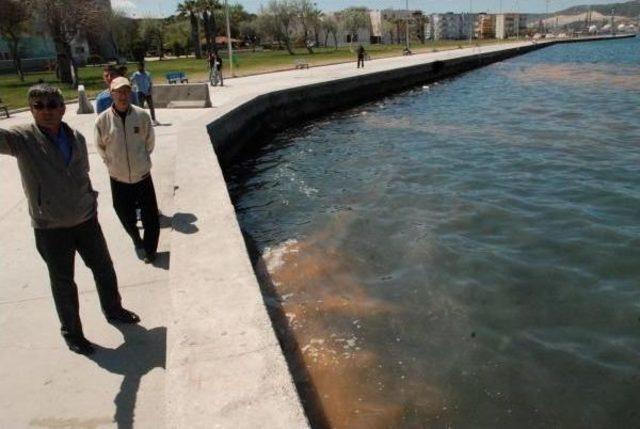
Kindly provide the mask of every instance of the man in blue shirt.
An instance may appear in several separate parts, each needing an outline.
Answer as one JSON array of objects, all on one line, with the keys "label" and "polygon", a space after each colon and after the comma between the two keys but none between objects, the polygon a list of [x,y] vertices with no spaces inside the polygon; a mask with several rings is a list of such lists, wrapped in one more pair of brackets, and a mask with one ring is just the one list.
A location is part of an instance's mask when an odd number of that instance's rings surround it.
[{"label": "man in blue shirt", "polygon": [[89,164],[86,143],[82,134],[68,126],[62,119],[66,110],[62,94],[59,89],[46,84],[40,84],[29,88],[28,101],[35,124],[17,126],[9,130],[0,128],[0,153],[16,157],[34,231],[36,248],[47,266],[53,299],[59,317],[62,335],[70,350],[80,354],[88,355],[94,352],[93,344],[85,338],[79,313],[79,303],[77,286],[74,280],[74,260],[77,252],[93,273],[102,310],[109,323],[137,323],[141,320],[136,314],[123,308],[118,288],[116,275],[106,242],[97,217],[97,194],[93,189],[89,176]]},{"label": "man in blue shirt", "polygon": [[[110,90],[106,89],[96,96],[96,113],[99,114],[111,107],[113,103],[113,101]],[[117,77],[123,76],[126,72],[126,68],[124,67],[119,70],[113,65],[106,65],[103,70],[103,79],[108,88],[110,87],[111,81]],[[139,105],[136,92],[131,92],[130,100],[133,105]]]},{"label": "man in blue shirt", "polygon": [[152,96],[152,81],[150,73],[145,70],[145,66],[142,61],[138,66],[138,70],[132,74],[130,81],[133,86],[133,90],[137,95],[139,102],[138,107],[144,107],[145,100],[149,107],[152,124],[155,126],[160,125],[156,119],[154,106]]}]

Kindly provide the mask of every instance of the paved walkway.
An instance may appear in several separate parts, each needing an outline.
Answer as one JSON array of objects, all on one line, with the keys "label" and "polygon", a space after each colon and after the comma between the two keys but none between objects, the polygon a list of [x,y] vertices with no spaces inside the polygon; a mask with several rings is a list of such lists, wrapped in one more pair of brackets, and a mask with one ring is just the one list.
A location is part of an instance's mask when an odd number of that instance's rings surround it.
[{"label": "paved walkway", "polygon": [[[97,353],[89,359],[69,352],[58,332],[59,326],[50,294],[46,268],[36,252],[26,204],[14,158],[0,156],[0,380],[0,428],[44,427],[49,428],[88,428],[131,427],[152,428],[175,427],[257,427],[280,421],[275,427],[302,427],[306,425],[270,323],[243,243],[232,206],[205,128],[207,123],[256,96],[271,91],[475,53],[479,50],[475,48],[369,61],[360,71],[351,63],[225,80],[225,87],[211,89],[213,109],[158,110],[157,142],[152,171],[162,213],[159,263],[152,267],[139,261],[112,208],[107,172],[92,143],[94,115],[75,115],[76,105],[68,105],[65,121],[88,137],[92,181],[99,194],[99,217],[113,257],[125,306],[139,313],[143,321],[139,326],[120,328],[107,324],[101,313],[90,272],[78,258],[76,273],[82,318],[87,338],[99,345]],[[1,128],[32,121],[29,111],[0,120]],[[166,374],[167,350],[176,373]],[[514,46],[505,44],[481,48],[482,52]],[[189,401],[194,389],[201,394]],[[198,421],[199,416],[210,416],[208,421]]]}]

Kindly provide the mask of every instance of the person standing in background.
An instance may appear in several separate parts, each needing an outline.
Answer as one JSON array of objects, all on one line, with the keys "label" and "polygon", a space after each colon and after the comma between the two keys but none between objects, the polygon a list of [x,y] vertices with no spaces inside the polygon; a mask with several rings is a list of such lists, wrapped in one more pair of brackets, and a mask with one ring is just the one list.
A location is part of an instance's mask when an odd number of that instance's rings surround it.
[{"label": "person standing in background", "polygon": [[210,54],[209,58],[209,62],[210,72],[209,78],[211,86],[217,86],[218,81],[220,82],[220,86],[223,86],[223,78],[222,71],[223,63],[222,58],[218,55],[216,51],[215,51]]},{"label": "person standing in background", "polygon": [[364,68],[364,63],[366,51],[362,45],[359,45],[358,49],[357,50],[357,68],[361,68],[360,67]]},{"label": "person standing in background", "polygon": [[[103,80],[107,86],[107,89],[101,92],[97,95],[95,100],[96,104],[96,112],[98,115],[113,105],[113,101],[110,90],[110,84],[113,79],[123,76],[123,73],[126,74],[126,67],[122,66],[118,68],[114,65],[106,65],[103,69]],[[135,105],[138,105],[138,100],[135,92],[131,92],[131,98],[130,102]]]},{"label": "person standing in background", "polygon": [[89,176],[89,164],[86,143],[83,135],[62,121],[66,109],[62,94],[58,88],[45,84],[38,84],[28,90],[28,103],[36,124],[23,125],[9,130],[0,129],[0,153],[14,156],[17,160],[34,232],[37,251],[47,265],[53,298],[61,326],[61,333],[69,349],[78,354],[91,355],[95,348],[84,336],[79,313],[78,289],[74,279],[74,265],[76,251],[93,274],[102,311],[110,323],[137,323],[141,320],[136,314],[122,307],[116,275],[106,242],[97,218],[97,194],[93,189]]},{"label": "person standing in background", "polygon": [[[122,76],[111,81],[111,91],[114,102],[112,107],[99,115],[95,124],[95,143],[99,154],[107,166],[110,177],[113,205],[117,215],[125,229],[132,239],[137,253],[147,264],[156,260],[160,228],[159,223],[159,214],[154,186],[150,171],[152,166],[150,157],[155,145],[155,137],[149,114],[143,109],[130,103],[130,96],[132,89],[130,81]],[[136,211],[137,207],[141,212],[141,218],[145,236],[141,237],[137,226]]]},{"label": "person standing in background", "polygon": [[133,91],[137,94],[138,104],[139,107],[144,108],[145,100],[149,108],[153,126],[160,125],[156,119],[152,95],[153,85],[151,76],[149,72],[145,70],[145,66],[142,61],[138,66],[138,70],[133,73],[130,80],[133,86]]}]

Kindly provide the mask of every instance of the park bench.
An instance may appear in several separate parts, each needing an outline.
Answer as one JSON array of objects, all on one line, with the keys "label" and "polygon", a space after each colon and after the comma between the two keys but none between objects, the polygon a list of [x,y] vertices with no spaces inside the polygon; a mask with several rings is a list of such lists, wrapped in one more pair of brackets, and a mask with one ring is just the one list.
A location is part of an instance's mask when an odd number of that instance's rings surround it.
[{"label": "park bench", "polygon": [[306,61],[298,59],[299,60],[295,60],[294,65],[295,65],[295,69],[308,69],[309,67],[309,63]]},{"label": "park bench", "polygon": [[2,101],[2,99],[0,99],[0,110],[4,110],[6,117],[9,118],[10,116],[8,108]]},{"label": "park bench", "polygon": [[169,84],[177,84],[178,82],[183,83],[188,83],[188,79],[185,73],[183,72],[169,72],[165,74],[166,79]]}]

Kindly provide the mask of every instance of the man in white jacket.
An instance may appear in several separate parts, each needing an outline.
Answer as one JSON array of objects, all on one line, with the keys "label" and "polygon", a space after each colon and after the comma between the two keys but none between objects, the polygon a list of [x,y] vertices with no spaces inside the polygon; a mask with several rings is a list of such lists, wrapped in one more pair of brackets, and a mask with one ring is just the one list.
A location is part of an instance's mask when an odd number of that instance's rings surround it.
[{"label": "man in white jacket", "polygon": [[[107,166],[109,171],[114,209],[125,229],[132,239],[136,250],[146,263],[151,263],[156,259],[159,234],[159,214],[153,181],[150,173],[151,165],[150,155],[155,145],[155,137],[150,118],[146,110],[130,104],[131,84],[127,78],[119,77],[111,82],[110,89],[114,104],[98,116],[95,125],[95,140],[98,152]],[[141,239],[137,225],[136,208],[140,209],[144,234]]]}]

